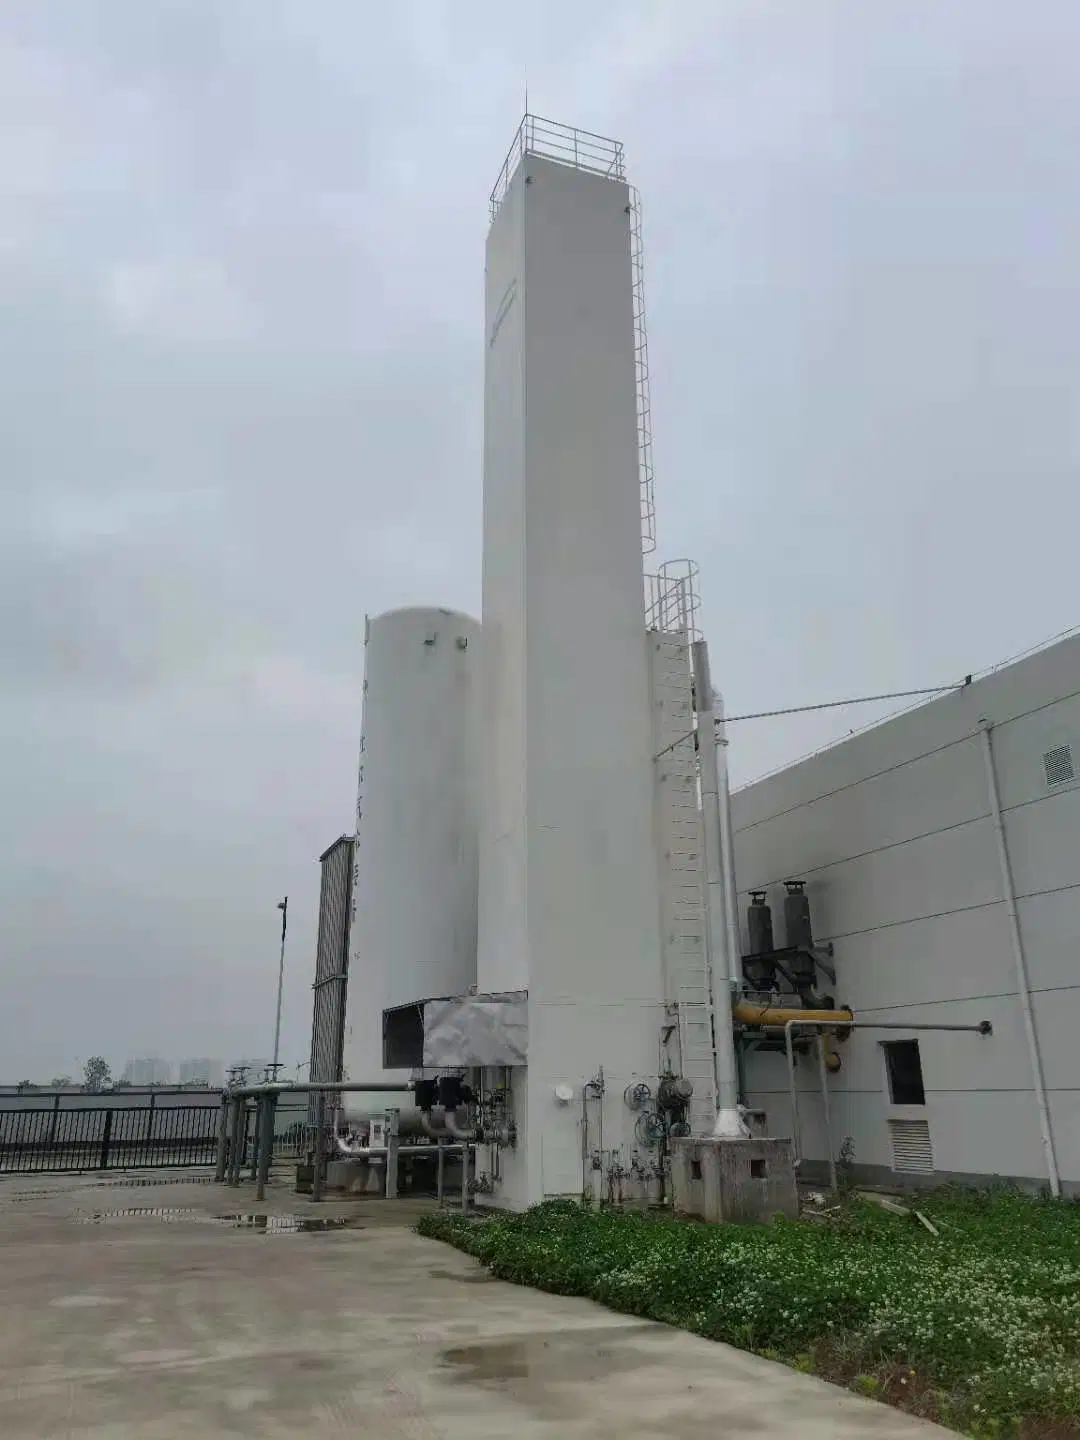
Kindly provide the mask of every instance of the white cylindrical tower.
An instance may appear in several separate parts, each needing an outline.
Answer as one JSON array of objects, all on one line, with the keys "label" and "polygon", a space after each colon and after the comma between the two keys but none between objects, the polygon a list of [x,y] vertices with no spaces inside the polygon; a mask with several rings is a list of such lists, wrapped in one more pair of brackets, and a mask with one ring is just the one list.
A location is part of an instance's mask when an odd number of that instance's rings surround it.
[{"label": "white cylindrical tower", "polygon": [[430,997],[460,994],[476,983],[479,714],[478,658],[481,625],[469,616],[446,609],[405,608],[368,619],[365,642],[365,670],[344,1064],[350,1080],[383,1079],[382,1010]]}]

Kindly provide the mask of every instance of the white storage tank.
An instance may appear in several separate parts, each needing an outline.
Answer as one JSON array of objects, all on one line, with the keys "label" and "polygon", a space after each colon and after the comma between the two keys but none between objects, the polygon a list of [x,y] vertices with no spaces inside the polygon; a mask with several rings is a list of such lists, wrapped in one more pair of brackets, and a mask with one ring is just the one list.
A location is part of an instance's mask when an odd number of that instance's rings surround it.
[{"label": "white storage tank", "polygon": [[364,697],[356,824],[355,861],[344,1065],[350,1079],[382,1078],[382,1010],[426,998],[463,993],[476,982],[478,860],[479,622],[465,614],[437,608],[404,608],[369,619],[366,624]]}]

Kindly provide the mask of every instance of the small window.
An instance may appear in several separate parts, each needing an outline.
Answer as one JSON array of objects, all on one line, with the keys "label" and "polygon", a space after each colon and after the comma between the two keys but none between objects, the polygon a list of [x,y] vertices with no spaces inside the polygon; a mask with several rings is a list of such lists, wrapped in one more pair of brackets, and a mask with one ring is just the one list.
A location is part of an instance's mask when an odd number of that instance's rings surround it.
[{"label": "small window", "polygon": [[700,1160],[696,1159],[691,1159],[691,1180],[702,1180],[702,1166]]},{"label": "small window", "polygon": [[892,1042],[886,1042],[884,1046],[891,1104],[899,1106],[921,1106],[925,1104],[925,1093],[918,1040],[903,1040]]},{"label": "small window", "polygon": [[750,1160],[750,1170],[751,1178],[756,1179],[767,1179],[766,1161],[762,1158]]}]

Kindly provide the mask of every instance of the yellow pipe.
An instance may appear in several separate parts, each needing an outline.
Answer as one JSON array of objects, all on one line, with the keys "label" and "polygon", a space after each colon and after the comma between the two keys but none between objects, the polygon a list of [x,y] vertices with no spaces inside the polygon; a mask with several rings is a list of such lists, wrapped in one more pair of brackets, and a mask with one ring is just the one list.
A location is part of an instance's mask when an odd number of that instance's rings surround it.
[{"label": "yellow pipe", "polygon": [[841,1027],[852,1024],[855,1018],[851,1009],[846,1007],[835,1010],[819,1010],[762,1006],[745,1001],[738,1001],[732,1007],[733,1018],[744,1025],[781,1028],[789,1022],[815,1022],[821,1024],[834,1024]]}]

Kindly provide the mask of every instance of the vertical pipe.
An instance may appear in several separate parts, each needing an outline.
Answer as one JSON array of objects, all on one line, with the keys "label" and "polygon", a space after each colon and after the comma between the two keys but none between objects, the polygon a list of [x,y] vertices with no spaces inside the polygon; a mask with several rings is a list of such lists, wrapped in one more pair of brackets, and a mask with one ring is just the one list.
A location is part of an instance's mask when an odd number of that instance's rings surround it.
[{"label": "vertical pipe", "polygon": [[437,1152],[437,1200],[441,1206],[444,1198],[445,1152],[442,1140],[437,1138],[436,1142]]},{"label": "vertical pipe", "polygon": [[263,1097],[264,1113],[262,1129],[262,1139],[259,1156],[256,1199],[260,1201],[264,1200],[274,1150],[275,1122],[278,1097],[274,1092]]},{"label": "vertical pipe", "polygon": [[469,1142],[465,1141],[462,1146],[461,1155],[462,1168],[461,1173],[461,1210],[463,1215],[468,1214],[469,1204],[470,1160],[471,1147]]},{"label": "vertical pipe", "polygon": [[1031,1066],[1041,1134],[1051,1192],[1056,1197],[1060,1196],[1061,1188],[1046,1091],[1043,1066],[1034,1017],[1025,951],[1019,922],[1006,833],[1001,810],[998,784],[991,737],[992,721],[979,719],[988,790],[997,847],[1003,893],[1008,919],[1013,956]]},{"label": "vertical pipe", "polygon": [[246,1134],[246,1117],[247,1103],[245,1097],[236,1097],[232,1105],[232,1129],[229,1158],[228,1177],[228,1184],[233,1187],[238,1186],[243,1158]]},{"label": "vertical pipe", "polygon": [[734,987],[742,985],[741,957],[741,937],[739,925],[734,857],[734,844],[731,811],[727,740],[722,696],[714,693],[712,698],[716,732],[716,759],[718,783],[721,858],[728,939],[727,949],[730,966],[729,974]]},{"label": "vertical pipe", "polygon": [[801,1159],[800,1130],[798,1106],[797,1082],[793,1044],[793,1027],[797,1022],[789,1019],[784,1026],[785,1045],[789,1083],[789,1095],[791,1108],[794,1161],[796,1168],[800,1165]]},{"label": "vertical pipe", "polygon": [[228,1152],[229,1100],[223,1096],[218,1119],[215,1159],[215,1183],[221,1184],[225,1180]]},{"label": "vertical pipe", "polygon": [[836,1163],[832,1135],[831,1115],[826,1058],[826,1032],[819,1028],[817,1035],[818,1064],[823,1108],[823,1123],[829,1171],[830,1190],[835,1193],[838,1189]]},{"label": "vertical pipe", "polygon": [[731,1011],[731,957],[721,853],[721,829],[717,756],[711,682],[706,641],[693,641],[692,650],[695,684],[695,703],[698,719],[698,758],[700,767],[707,891],[706,924],[707,965],[713,1012],[713,1057],[717,1117],[726,1116],[729,1126],[734,1124],[736,1134],[742,1129],[736,1108],[738,1103],[738,1081]]},{"label": "vertical pipe", "polygon": [[324,1191],[326,1154],[325,1149],[326,1093],[321,1091],[316,1095],[315,1114],[315,1126],[312,1187],[312,1201],[317,1202],[322,1200]]},{"label": "vertical pipe", "polygon": [[278,1077],[284,967],[287,923],[287,909],[288,899],[286,895],[277,907],[282,913],[279,966],[272,1068],[272,1077],[275,1081]]},{"label": "vertical pipe", "polygon": [[265,1107],[265,1096],[260,1094],[256,1099],[254,1115],[254,1125],[255,1125],[250,1168],[250,1180],[257,1180],[258,1174],[260,1150],[264,1125]]},{"label": "vertical pipe", "polygon": [[398,1192],[399,1110],[391,1109],[386,1112],[387,1118],[387,1150],[385,1170],[385,1196],[386,1200],[397,1199]]},{"label": "vertical pipe", "polygon": [[99,1169],[103,1171],[108,1168],[114,1111],[110,1108],[105,1112],[104,1124],[99,1161]]}]

